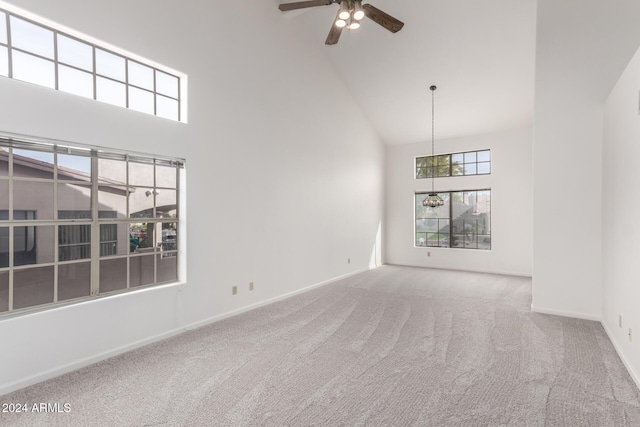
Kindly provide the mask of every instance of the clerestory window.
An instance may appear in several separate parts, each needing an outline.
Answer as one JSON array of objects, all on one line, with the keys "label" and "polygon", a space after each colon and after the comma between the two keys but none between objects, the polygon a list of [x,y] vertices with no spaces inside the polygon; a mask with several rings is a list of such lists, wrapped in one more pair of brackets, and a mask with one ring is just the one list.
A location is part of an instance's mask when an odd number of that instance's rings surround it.
[{"label": "clerestory window", "polygon": [[182,81],[178,73],[131,57],[116,51],[112,48],[96,44],[4,9],[0,9],[0,76],[23,81],[149,114],[177,121],[184,121],[181,89]]},{"label": "clerestory window", "polygon": [[491,154],[490,150],[483,150],[479,151],[472,151],[457,153],[417,157],[416,160],[416,178],[419,179],[437,177],[466,176],[473,175],[486,175],[491,173]]}]

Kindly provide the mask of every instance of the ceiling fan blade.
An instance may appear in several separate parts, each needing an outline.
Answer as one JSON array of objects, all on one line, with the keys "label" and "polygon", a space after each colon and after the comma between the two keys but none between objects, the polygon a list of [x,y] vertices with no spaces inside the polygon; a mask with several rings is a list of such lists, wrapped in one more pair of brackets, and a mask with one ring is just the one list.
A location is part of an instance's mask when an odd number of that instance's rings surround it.
[{"label": "ceiling fan blade", "polygon": [[384,12],[369,4],[362,5],[362,7],[367,17],[385,28],[393,33],[398,32],[404,25],[404,23]]},{"label": "ceiling fan blade", "polygon": [[289,3],[280,4],[278,8],[282,11],[287,11],[299,9],[312,7],[319,6],[323,6],[332,4],[332,0],[310,0],[308,1],[304,1]]},{"label": "ceiling fan blade", "polygon": [[326,45],[334,45],[338,43],[341,33],[343,28],[339,27],[335,25],[335,21],[339,18],[336,15],[336,19],[332,22],[332,25],[329,33],[325,42]]}]

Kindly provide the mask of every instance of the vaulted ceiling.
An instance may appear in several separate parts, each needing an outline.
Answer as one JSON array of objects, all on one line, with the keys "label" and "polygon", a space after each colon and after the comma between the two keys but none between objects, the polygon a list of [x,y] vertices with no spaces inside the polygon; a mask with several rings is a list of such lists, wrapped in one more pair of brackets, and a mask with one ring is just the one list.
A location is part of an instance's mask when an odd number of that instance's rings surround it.
[{"label": "vaulted ceiling", "polygon": [[[429,85],[436,84],[436,140],[498,131],[527,126],[532,123],[533,105],[536,22],[536,0],[364,0],[404,22],[404,28],[394,35],[366,17],[359,30],[343,31],[338,45],[325,46],[324,42],[338,9],[337,4],[281,13],[283,18],[297,21],[294,27],[311,43],[320,45],[344,81],[355,100],[385,143],[390,145],[429,141],[431,131],[431,105]],[[274,7],[281,3],[288,3],[292,0],[274,0]]]}]

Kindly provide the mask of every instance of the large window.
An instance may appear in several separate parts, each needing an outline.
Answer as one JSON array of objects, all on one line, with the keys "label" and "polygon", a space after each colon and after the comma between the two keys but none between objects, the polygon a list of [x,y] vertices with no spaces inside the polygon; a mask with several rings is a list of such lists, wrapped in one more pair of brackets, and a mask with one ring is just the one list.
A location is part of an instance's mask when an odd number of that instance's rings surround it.
[{"label": "large window", "polygon": [[178,280],[179,207],[180,173],[184,163],[182,159],[168,159],[129,153],[108,152],[97,148],[64,146],[53,143],[29,141],[23,138],[0,137],[0,314],[49,305]]},{"label": "large window", "polygon": [[128,57],[112,50],[86,41],[6,10],[0,9],[0,76],[16,79],[85,97],[122,107],[178,121],[181,121],[181,108],[180,79],[177,75],[167,71]]},{"label": "large window", "polygon": [[478,175],[491,174],[491,155],[490,150],[482,150],[457,153],[418,157],[416,159],[416,178],[420,179],[424,178],[457,176]]},{"label": "large window", "polygon": [[422,247],[444,247],[489,250],[491,249],[491,190],[480,190],[445,192],[437,193],[446,203],[442,206],[434,208],[423,206],[423,202],[429,193],[415,193],[415,246]]}]

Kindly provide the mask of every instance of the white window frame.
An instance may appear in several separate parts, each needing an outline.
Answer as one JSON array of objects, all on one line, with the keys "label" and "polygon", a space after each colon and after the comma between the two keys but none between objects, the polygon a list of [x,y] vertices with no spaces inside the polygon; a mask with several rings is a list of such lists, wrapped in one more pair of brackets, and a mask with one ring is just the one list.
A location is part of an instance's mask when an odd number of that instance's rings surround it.
[{"label": "white window frame", "polygon": [[[491,174],[491,149],[481,149],[462,152],[435,154],[433,155],[419,156],[415,158],[414,163],[415,179],[425,179],[451,177],[468,176],[482,176]],[[479,153],[488,153],[489,160],[478,161],[477,157]],[[480,173],[478,171],[478,164],[488,165],[489,171]],[[468,173],[466,169],[467,165],[474,165],[476,172]],[[453,169],[455,166],[462,167],[462,173],[454,174]],[[463,156],[462,162],[453,162],[453,156]],[[446,165],[438,165],[437,161],[446,157]],[[472,155],[477,159],[472,161],[466,161],[466,155]],[[439,174],[440,168],[446,168],[447,174]],[[431,174],[427,171],[431,170]],[[432,163],[436,161],[435,165]]]},{"label": "white window frame", "polygon": [[[0,221],[0,227],[8,229],[9,251],[8,267],[0,267],[0,274],[9,273],[8,310],[0,312],[0,318],[12,314],[42,309],[117,293],[121,293],[164,284],[184,282],[182,266],[184,266],[182,240],[183,219],[182,215],[183,191],[181,179],[185,163],[185,159],[114,150],[91,146],[0,133],[0,147],[8,149],[8,171],[6,176],[0,176],[0,183],[9,181],[9,219]],[[176,192],[176,217],[161,218],[156,214],[157,198],[153,197],[153,214],[146,218],[135,218],[130,215],[128,202],[125,219],[100,216],[98,169],[99,159],[117,160],[126,162],[126,172],[131,163],[144,163],[167,167],[176,168],[176,176],[175,187],[165,187],[157,185],[156,168],[153,168],[153,184],[152,193],[163,190]],[[33,220],[14,219],[13,174],[13,148],[54,153],[53,179],[18,177],[14,179],[24,182],[53,182],[54,193],[52,209],[54,213],[53,219]],[[85,183],[86,187],[91,185],[91,219],[59,219],[58,200],[57,193],[59,184],[72,184],[76,182],[58,178],[58,154],[73,154],[91,158],[91,183]],[[175,246],[168,250],[162,245],[146,248],[144,252],[130,252],[128,246],[125,254],[101,256],[100,225],[115,224],[130,229],[131,224],[141,222],[160,224],[176,224],[177,228]],[[52,302],[17,309],[13,307],[13,299],[14,272],[43,267],[54,267],[53,280],[54,297]],[[18,227],[32,227],[53,226],[54,230],[53,245],[54,249],[53,262],[46,262],[23,265],[14,265],[14,229]],[[87,262],[91,263],[90,295],[61,301],[58,300],[58,270],[60,266]],[[59,260],[59,226],[91,225],[91,257],[64,261]],[[113,291],[100,291],[100,261],[126,258],[126,287]],[[141,285],[131,286],[130,268],[131,260],[140,257],[153,257],[153,282]],[[160,281],[158,277],[158,263],[165,258],[176,259],[176,278],[168,281]],[[127,193],[135,188],[147,189],[147,187],[131,185],[128,171],[124,182]]]},{"label": "white window frame", "polygon": [[[482,251],[491,251],[493,247],[492,242],[492,229],[491,224],[492,214],[491,210],[492,192],[491,188],[480,188],[478,189],[438,191],[440,197],[447,199],[446,195],[448,195],[448,199],[445,205],[449,211],[448,217],[439,218],[439,216],[427,217],[418,217],[417,212],[418,200],[421,197],[427,196],[432,192],[428,191],[418,191],[414,193],[414,231],[413,244],[415,248],[435,248],[458,249]],[[453,199],[451,196],[454,193],[477,193],[480,192],[489,192],[488,224],[483,225],[488,227],[488,232],[482,233],[478,233],[477,227],[473,233],[466,232],[466,225],[463,226],[463,230],[454,230],[454,222],[460,218],[454,218]],[[418,231],[418,221],[438,221],[437,231]],[[469,236],[470,233],[475,240],[475,247],[469,246],[455,246],[451,244],[458,239]],[[437,245],[429,244],[429,234],[433,235],[438,234]],[[480,243],[477,239],[481,238],[489,238],[488,247],[480,247]],[[441,232],[440,221],[448,221],[448,232]],[[436,212],[444,207],[424,207],[427,211]],[[488,212],[481,212],[476,221],[475,227],[479,224],[478,219],[483,219],[482,214]],[[449,241],[445,245],[440,240],[441,234],[445,236],[443,239]],[[424,234],[424,244],[420,244],[421,240],[418,234]],[[479,204],[476,198],[474,211]],[[463,218],[463,224],[467,221]]]},{"label": "white window frame", "polygon": [[[14,79],[13,54],[15,52],[37,60],[46,61],[54,65],[54,77],[52,89],[60,90],[60,68],[64,67],[79,72],[91,75],[93,92],[91,99],[109,103],[98,99],[97,93],[98,79],[105,79],[111,82],[123,85],[125,90],[125,105],[120,106],[131,110],[130,93],[140,91],[153,96],[153,112],[149,111],[134,110],[181,122],[187,123],[186,104],[186,75],[170,68],[159,64],[92,38],[22,10],[0,1],[0,19],[5,19],[6,35],[6,43],[2,42],[0,37],[0,47],[7,48],[8,78]],[[52,32],[54,53],[52,59],[27,49],[22,49],[12,45],[11,34],[11,17],[17,18]],[[58,60],[58,36],[63,36],[90,46],[92,50],[93,69],[89,70]],[[125,59],[125,76],[123,81],[97,72],[96,61],[96,50],[100,50]],[[145,88],[132,84],[129,80],[129,64],[140,64],[153,70],[153,88]],[[175,96],[160,91],[157,84],[157,77],[161,73],[177,79],[177,95]],[[162,115],[158,107],[159,102],[177,102],[177,117],[169,117]],[[31,83],[39,84],[32,80]]]}]

